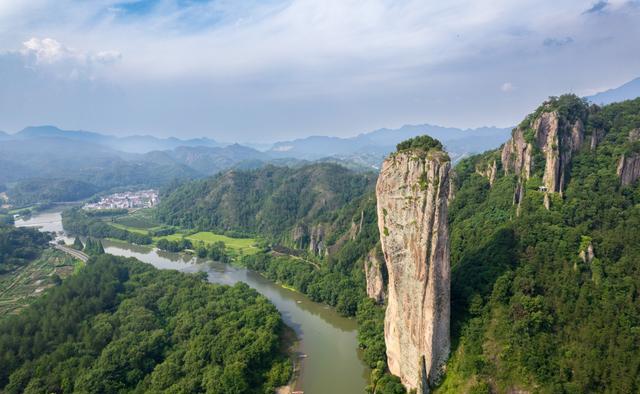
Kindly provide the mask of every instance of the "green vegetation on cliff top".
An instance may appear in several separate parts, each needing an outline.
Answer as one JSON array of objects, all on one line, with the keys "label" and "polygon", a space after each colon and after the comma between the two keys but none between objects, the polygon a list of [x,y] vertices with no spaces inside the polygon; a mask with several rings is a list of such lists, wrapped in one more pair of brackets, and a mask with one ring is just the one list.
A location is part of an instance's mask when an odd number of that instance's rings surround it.
[{"label": "green vegetation on cliff top", "polygon": [[409,150],[421,150],[426,152],[433,149],[436,150],[443,150],[443,146],[441,142],[436,139],[426,135],[414,137],[399,143],[396,147],[398,152]]}]

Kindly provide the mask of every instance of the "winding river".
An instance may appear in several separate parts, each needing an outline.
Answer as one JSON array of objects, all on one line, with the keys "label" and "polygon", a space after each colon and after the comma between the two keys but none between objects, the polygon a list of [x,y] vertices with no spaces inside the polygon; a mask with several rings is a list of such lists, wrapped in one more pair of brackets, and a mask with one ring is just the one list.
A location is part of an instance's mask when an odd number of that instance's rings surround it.
[{"label": "winding river", "polygon": [[[300,355],[298,364],[302,367],[295,388],[307,394],[344,394],[363,393],[369,371],[361,359],[357,344],[357,329],[355,320],[342,317],[329,307],[311,301],[300,293],[283,288],[253,271],[209,260],[160,251],[154,248],[111,242],[104,240],[103,244],[107,253],[120,256],[133,257],[162,269],[174,269],[186,272],[206,271],[210,282],[231,285],[240,281],[246,283],[270,300],[279,310],[285,323],[295,331],[299,340],[295,351]],[[44,231],[62,232],[60,209],[34,214],[29,220],[16,220],[16,226],[35,226]],[[68,243],[72,240],[61,235]]]}]

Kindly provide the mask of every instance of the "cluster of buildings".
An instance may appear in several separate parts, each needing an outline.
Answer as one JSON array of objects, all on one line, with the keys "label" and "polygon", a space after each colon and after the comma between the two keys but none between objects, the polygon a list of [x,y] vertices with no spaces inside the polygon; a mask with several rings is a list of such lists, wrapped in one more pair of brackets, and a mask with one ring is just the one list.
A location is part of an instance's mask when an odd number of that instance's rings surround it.
[{"label": "cluster of buildings", "polygon": [[131,192],[116,193],[108,196],[102,197],[100,201],[96,203],[89,203],[84,205],[83,209],[93,209],[97,210],[106,209],[121,209],[144,208],[149,208],[154,206],[159,202],[158,191],[151,189],[152,190],[147,190]]}]

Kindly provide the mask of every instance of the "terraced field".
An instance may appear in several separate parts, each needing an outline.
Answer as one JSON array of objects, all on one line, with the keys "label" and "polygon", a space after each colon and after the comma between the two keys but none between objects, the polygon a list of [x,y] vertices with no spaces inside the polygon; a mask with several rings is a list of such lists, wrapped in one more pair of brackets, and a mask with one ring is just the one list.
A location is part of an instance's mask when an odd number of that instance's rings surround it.
[{"label": "terraced field", "polygon": [[68,276],[81,267],[83,263],[70,257],[64,253],[53,249],[46,249],[40,258],[7,274],[0,275],[0,318],[5,315],[11,313],[16,313],[31,302],[44,293],[47,288],[54,286],[57,280],[64,278]]}]

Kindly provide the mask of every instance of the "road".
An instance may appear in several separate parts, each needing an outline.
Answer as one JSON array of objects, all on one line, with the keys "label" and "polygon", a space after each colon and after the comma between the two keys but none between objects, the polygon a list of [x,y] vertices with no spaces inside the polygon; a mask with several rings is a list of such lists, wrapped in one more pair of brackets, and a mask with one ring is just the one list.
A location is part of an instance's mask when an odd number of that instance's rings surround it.
[{"label": "road", "polygon": [[61,245],[56,244],[55,243],[54,248],[64,252],[76,258],[81,260],[86,263],[89,258],[90,257],[86,254],[82,252],[72,248]]}]

